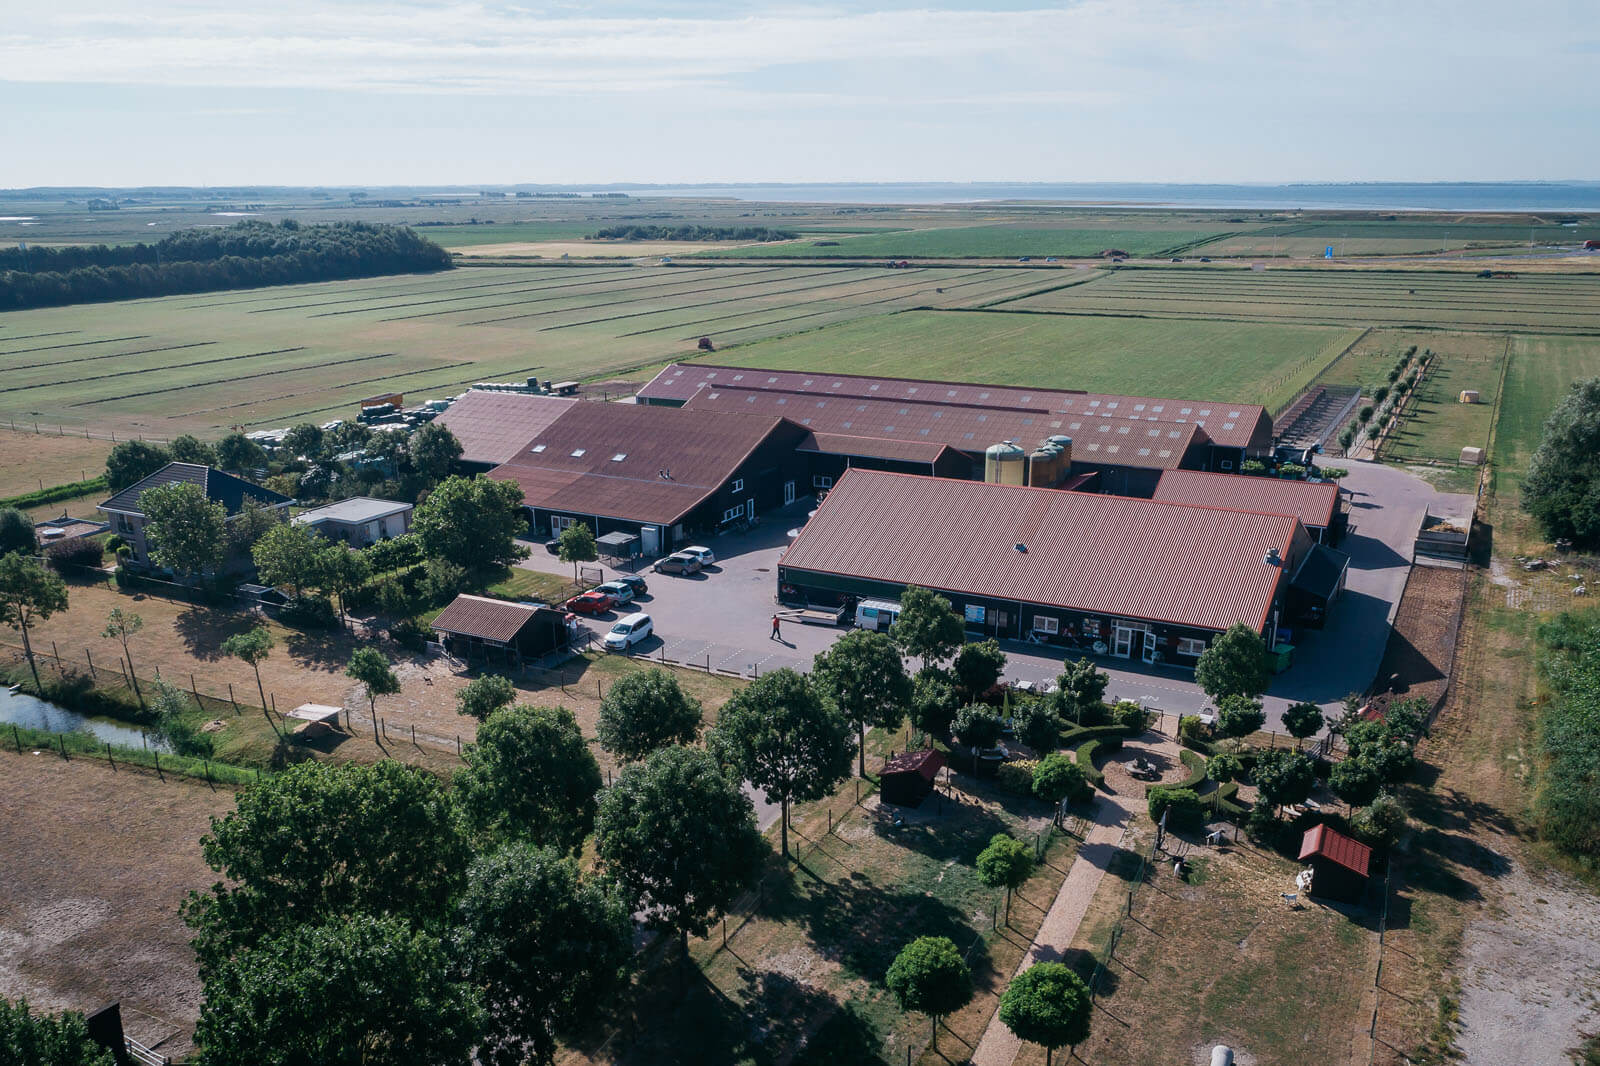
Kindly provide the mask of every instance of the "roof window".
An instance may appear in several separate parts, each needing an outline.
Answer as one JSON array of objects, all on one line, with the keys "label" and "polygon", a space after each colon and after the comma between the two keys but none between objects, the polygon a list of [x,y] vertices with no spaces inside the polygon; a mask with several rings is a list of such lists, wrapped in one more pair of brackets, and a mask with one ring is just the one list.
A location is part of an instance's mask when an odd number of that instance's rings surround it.
[{"label": "roof window", "polygon": [[535,454],[544,452],[547,446],[544,444],[533,445],[530,451]]},{"label": "roof window", "polygon": [[581,457],[586,454],[586,448],[578,448],[573,450],[570,454],[573,458]]},{"label": "roof window", "polygon": [[625,460],[627,456],[626,453],[620,452],[615,454],[611,458],[611,462],[621,462]]}]

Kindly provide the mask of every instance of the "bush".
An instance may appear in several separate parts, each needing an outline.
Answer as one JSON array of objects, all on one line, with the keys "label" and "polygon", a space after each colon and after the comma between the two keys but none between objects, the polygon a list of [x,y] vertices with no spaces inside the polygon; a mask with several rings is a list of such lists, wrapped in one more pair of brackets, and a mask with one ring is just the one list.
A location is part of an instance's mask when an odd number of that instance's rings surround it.
[{"label": "bush", "polygon": [[431,604],[437,605],[447,603],[469,586],[469,575],[465,568],[449,561],[438,559],[431,559],[426,562],[421,588],[424,598]]},{"label": "bush", "polygon": [[1381,793],[1368,805],[1356,811],[1351,822],[1351,829],[1356,837],[1374,848],[1382,850],[1393,846],[1407,825],[1407,814],[1400,802],[1390,793]]},{"label": "bush", "polygon": [[45,550],[44,554],[47,561],[52,568],[61,573],[67,573],[78,569],[99,567],[103,563],[104,553],[103,546],[91,538],[79,537],[51,544]]},{"label": "bush", "polygon": [[388,632],[391,639],[401,646],[412,651],[421,651],[432,632],[413,618],[403,618],[390,625]]},{"label": "bush", "polygon": [[1266,464],[1260,460],[1252,459],[1247,459],[1240,465],[1240,472],[1245,475],[1252,476],[1264,476],[1268,474],[1269,470]]},{"label": "bush", "polygon": [[1303,465],[1294,463],[1284,463],[1279,467],[1278,472],[1279,478],[1294,480],[1302,479],[1305,475],[1308,469]]},{"label": "bush", "polygon": [[1149,790],[1147,801],[1148,810],[1152,820],[1159,822],[1164,813],[1167,818],[1168,829],[1195,829],[1204,825],[1206,809],[1193,789],[1156,787]]},{"label": "bush", "polygon": [[1189,747],[1200,747],[1207,744],[1209,736],[1209,729],[1197,715],[1185,715],[1180,718],[1178,729],[1179,739],[1182,744]]},{"label": "bush", "polygon": [[1280,823],[1272,805],[1264,799],[1258,799],[1251,808],[1248,815],[1245,828],[1250,839],[1258,843],[1275,843]]},{"label": "bush", "polygon": [[1208,780],[1207,759],[1192,751],[1186,750],[1179,750],[1180,760],[1189,772],[1186,777],[1169,787],[1174,789],[1196,791]]},{"label": "bush", "polygon": [[1124,700],[1117,703],[1111,712],[1112,723],[1135,735],[1145,731],[1148,724],[1148,715],[1145,709],[1136,702],[1129,700]]},{"label": "bush", "polygon": [[1001,764],[998,768],[996,776],[997,784],[1007,791],[1020,796],[1032,796],[1034,775],[1039,763],[1033,760],[1016,760]]},{"label": "bush", "polygon": [[375,573],[388,571],[414,565],[422,561],[422,551],[419,538],[413,533],[407,533],[394,538],[377,542],[362,550]]},{"label": "bush", "polygon": [[1062,801],[1076,802],[1088,799],[1093,794],[1093,787],[1083,769],[1074,761],[1059,753],[1053,753],[1037,763],[1033,771],[1032,788],[1034,795],[1047,802],[1058,803]]},{"label": "bush", "polygon": [[1075,762],[1083,771],[1087,780],[1096,788],[1104,785],[1104,774],[1095,765],[1095,758],[1102,747],[1108,752],[1121,749],[1122,739],[1119,727],[1109,727],[1117,730],[1117,735],[1104,735],[1086,740],[1079,746],[1075,755]]},{"label": "bush", "polygon": [[278,617],[283,624],[300,628],[330,628],[338,624],[338,616],[329,598],[317,595],[307,594],[292,599],[280,611]]}]

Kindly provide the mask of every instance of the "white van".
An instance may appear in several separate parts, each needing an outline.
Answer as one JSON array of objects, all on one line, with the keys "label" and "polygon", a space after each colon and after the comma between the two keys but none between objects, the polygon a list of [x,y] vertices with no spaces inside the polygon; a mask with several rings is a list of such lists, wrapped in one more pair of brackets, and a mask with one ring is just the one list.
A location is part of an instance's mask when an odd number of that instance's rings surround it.
[{"label": "white van", "polygon": [[653,621],[649,615],[644,613],[635,613],[626,616],[616,623],[603,639],[603,646],[608,650],[626,650],[652,634],[653,630]]},{"label": "white van", "polygon": [[854,624],[858,628],[873,631],[887,631],[896,620],[901,608],[898,602],[870,599],[862,599],[857,605]]}]

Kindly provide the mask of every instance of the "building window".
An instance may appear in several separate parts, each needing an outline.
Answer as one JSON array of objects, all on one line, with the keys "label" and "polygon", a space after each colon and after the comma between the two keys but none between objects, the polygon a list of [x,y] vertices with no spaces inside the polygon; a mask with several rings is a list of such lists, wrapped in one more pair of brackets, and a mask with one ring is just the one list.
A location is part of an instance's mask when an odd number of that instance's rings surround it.
[{"label": "building window", "polygon": [[827,489],[831,489],[834,480],[831,476],[819,475],[815,475],[812,479],[812,484],[814,488]]},{"label": "building window", "polygon": [[964,606],[964,618],[967,623],[981,626],[985,620],[985,609],[983,605],[969,604]]},{"label": "building window", "polygon": [[1083,620],[1082,627],[1083,635],[1091,637],[1098,637],[1101,633],[1101,623],[1099,619],[1092,618]]},{"label": "building window", "polygon": [[736,493],[742,492],[744,488],[744,479],[740,478],[733,481],[730,490],[731,492]]},{"label": "building window", "polygon": [[1034,615],[1033,620],[1033,631],[1040,634],[1055,635],[1059,634],[1059,619],[1051,616]]},{"label": "building window", "polygon": [[726,523],[734,521],[743,516],[745,508],[741,505],[725,511],[722,517],[722,522]]},{"label": "building window", "polygon": [[1200,639],[1192,638],[1180,638],[1177,643],[1177,654],[1192,657],[1199,657],[1206,650],[1206,642]]},{"label": "building window", "polygon": [[1219,469],[1224,470],[1233,470],[1233,463],[1229,460],[1223,460],[1219,462]]}]

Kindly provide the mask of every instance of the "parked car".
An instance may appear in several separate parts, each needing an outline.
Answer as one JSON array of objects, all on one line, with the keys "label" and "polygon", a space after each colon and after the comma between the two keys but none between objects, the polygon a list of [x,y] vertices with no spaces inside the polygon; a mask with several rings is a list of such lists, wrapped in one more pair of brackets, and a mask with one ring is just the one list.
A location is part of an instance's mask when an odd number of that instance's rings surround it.
[{"label": "parked car", "polygon": [[605,593],[611,597],[614,606],[619,606],[631,603],[636,594],[634,588],[628,583],[619,580],[615,580],[598,585],[594,591]]},{"label": "parked car", "polygon": [[710,566],[716,562],[716,557],[713,550],[704,546],[688,546],[678,554],[687,554],[695,556],[700,562],[703,567]]},{"label": "parked car", "polygon": [[607,650],[624,650],[638,643],[653,633],[653,621],[649,615],[644,613],[633,613],[618,621],[604,637],[602,643]]},{"label": "parked car", "polygon": [[586,592],[572,598],[566,604],[567,609],[579,614],[596,615],[606,612],[613,606],[614,602],[610,595],[595,589]]},{"label": "parked car", "polygon": [[546,551],[553,556],[559,556],[561,545],[559,538],[555,538],[547,541],[544,546]]},{"label": "parked car", "polygon": [[654,571],[660,573],[678,574],[686,576],[699,572],[703,568],[699,558],[686,552],[677,552],[658,560],[653,566]]},{"label": "parked car", "polygon": [[632,590],[635,597],[643,595],[649,590],[645,578],[635,574],[623,574],[616,577],[615,581],[628,585]]}]

